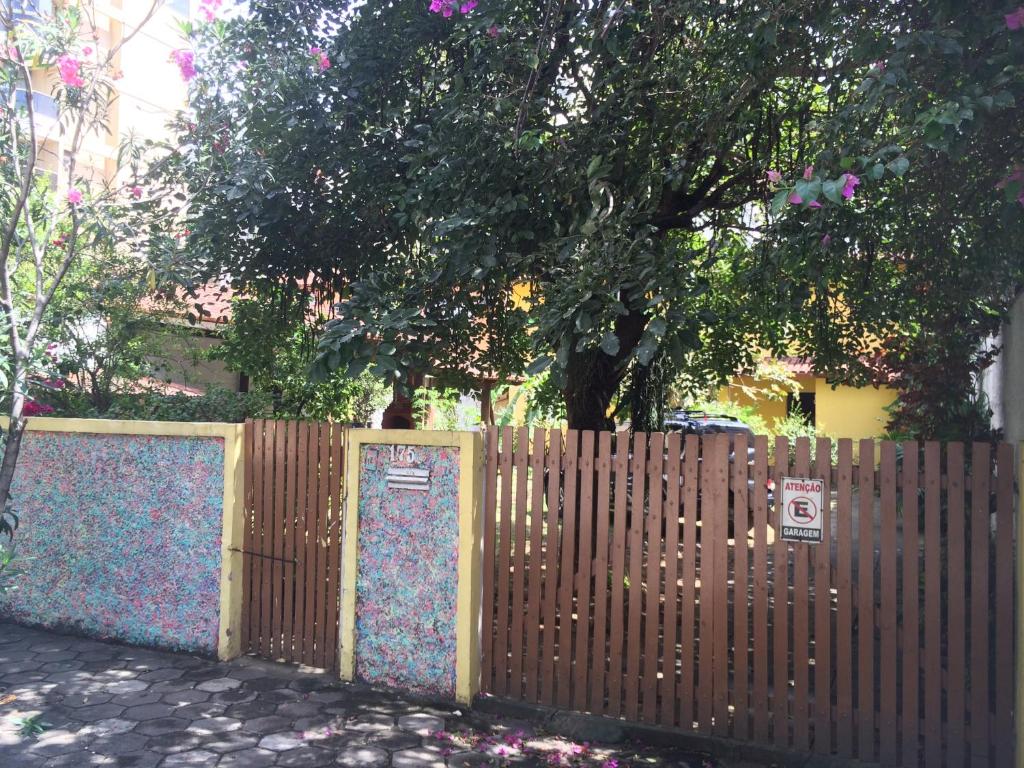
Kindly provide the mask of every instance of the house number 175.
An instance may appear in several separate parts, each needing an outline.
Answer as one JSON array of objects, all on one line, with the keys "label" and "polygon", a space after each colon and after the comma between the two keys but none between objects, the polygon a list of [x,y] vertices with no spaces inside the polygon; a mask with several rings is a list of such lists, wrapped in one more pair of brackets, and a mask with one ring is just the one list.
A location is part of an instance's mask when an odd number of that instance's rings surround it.
[{"label": "house number 175", "polygon": [[390,458],[392,462],[396,461],[403,462],[414,463],[416,458],[414,447],[402,445],[390,445]]}]

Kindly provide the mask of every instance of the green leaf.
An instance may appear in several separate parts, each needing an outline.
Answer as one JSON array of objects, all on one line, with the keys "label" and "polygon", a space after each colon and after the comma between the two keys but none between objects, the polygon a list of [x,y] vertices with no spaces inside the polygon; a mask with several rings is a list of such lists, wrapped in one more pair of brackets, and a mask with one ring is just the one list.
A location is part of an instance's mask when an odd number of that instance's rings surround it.
[{"label": "green leaf", "polygon": [[909,168],[910,162],[905,156],[901,156],[889,162],[886,166],[892,173],[898,177],[903,176]]},{"label": "green leaf", "polygon": [[822,193],[831,202],[838,204],[842,204],[842,191],[844,184],[842,180],[827,180],[822,183]]},{"label": "green leaf", "polygon": [[603,352],[608,355],[611,356],[617,355],[620,349],[620,341],[614,333],[609,331],[604,334],[601,339],[600,346]]},{"label": "green leaf", "polygon": [[543,355],[533,360],[526,369],[526,374],[529,376],[534,376],[548,369],[553,361],[551,357],[547,355]]},{"label": "green leaf", "polygon": [[875,180],[881,179],[884,174],[885,170],[885,166],[881,163],[875,163],[869,171],[868,176],[870,179]]}]

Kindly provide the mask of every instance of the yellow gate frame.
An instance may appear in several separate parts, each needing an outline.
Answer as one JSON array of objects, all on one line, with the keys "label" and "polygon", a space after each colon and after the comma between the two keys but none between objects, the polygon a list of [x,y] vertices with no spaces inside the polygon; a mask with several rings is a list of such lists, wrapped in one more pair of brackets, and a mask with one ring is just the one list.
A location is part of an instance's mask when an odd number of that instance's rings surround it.
[{"label": "yellow gate frame", "polygon": [[456,701],[469,705],[480,686],[480,619],[482,588],[481,554],[482,542],[481,492],[483,451],[481,433],[474,432],[352,429],[347,432],[344,534],[342,549],[342,588],[339,641],[340,675],[343,680],[352,681],[355,675],[355,632],[356,588],[358,569],[358,508],[361,447],[370,444],[452,447],[459,449],[458,556],[458,578],[456,608]]}]

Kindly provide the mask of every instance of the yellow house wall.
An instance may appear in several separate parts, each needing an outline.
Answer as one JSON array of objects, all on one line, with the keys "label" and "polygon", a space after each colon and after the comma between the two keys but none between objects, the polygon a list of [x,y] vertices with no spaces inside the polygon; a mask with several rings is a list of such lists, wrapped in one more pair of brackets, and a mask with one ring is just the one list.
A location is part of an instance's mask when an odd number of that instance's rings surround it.
[{"label": "yellow house wall", "polygon": [[[821,434],[837,438],[842,437],[856,439],[882,437],[888,418],[886,409],[895,399],[895,392],[888,388],[838,386],[833,389],[824,378],[797,376],[797,382],[801,392],[815,392],[816,427]],[[755,408],[760,416],[769,424],[786,417],[786,399],[748,393],[750,389],[757,389],[762,383],[750,377],[737,377],[728,385],[720,388],[718,394],[719,401]]]},{"label": "yellow house wall", "polygon": [[895,399],[895,392],[888,388],[838,386],[834,389],[820,378],[816,394],[816,426],[821,433],[833,437],[843,437],[857,439],[882,437],[889,416],[885,410]]}]

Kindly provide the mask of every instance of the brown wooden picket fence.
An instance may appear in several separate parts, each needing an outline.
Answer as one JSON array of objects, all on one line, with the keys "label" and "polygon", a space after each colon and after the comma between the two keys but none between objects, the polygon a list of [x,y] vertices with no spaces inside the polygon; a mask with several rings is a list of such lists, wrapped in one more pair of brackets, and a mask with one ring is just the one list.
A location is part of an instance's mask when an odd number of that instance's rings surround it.
[{"label": "brown wooden picket fence", "polygon": [[[1013,761],[1015,518],[1015,461],[1011,445],[860,442],[856,461],[853,441],[753,439],[752,461],[732,460],[728,438],[535,430],[488,429],[486,445],[483,688],[493,695],[796,750],[890,765],[1009,766]],[[788,476],[821,478],[832,509],[824,517],[824,544],[787,543],[773,536],[777,510],[769,508],[769,481]],[[746,438],[738,436],[732,449],[739,458],[747,455]]]},{"label": "brown wooden picket fence", "polygon": [[323,422],[251,420],[245,424],[245,531],[243,551],[243,603],[242,650],[266,657],[334,670],[338,668],[338,622],[339,610],[344,429],[340,425]]}]

